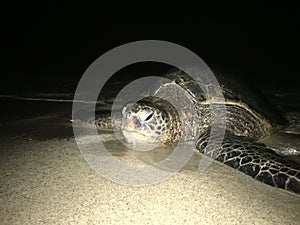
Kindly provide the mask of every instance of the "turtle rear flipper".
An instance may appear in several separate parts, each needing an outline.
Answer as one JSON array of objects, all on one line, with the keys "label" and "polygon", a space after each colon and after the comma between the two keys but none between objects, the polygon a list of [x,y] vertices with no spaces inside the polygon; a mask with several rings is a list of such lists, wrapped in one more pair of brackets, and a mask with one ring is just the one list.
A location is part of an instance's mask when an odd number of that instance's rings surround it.
[{"label": "turtle rear flipper", "polygon": [[[250,139],[236,136],[226,133],[223,140],[218,137],[213,137],[212,142],[208,143],[210,133],[207,132],[200,136],[197,142],[197,149],[202,153],[242,172],[252,177],[257,180],[272,186],[290,191],[295,193],[300,194],[300,165],[282,158],[273,151],[263,144],[254,142],[252,143]],[[221,143],[221,148],[216,148],[214,143]]]}]

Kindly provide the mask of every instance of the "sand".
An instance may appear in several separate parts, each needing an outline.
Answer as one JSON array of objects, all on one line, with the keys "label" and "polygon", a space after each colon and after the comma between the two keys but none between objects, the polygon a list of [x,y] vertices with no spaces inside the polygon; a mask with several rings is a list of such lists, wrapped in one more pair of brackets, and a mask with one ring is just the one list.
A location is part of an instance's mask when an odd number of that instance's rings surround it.
[{"label": "sand", "polygon": [[201,173],[194,169],[196,161],[192,160],[190,164],[168,180],[157,184],[140,187],[126,186],[115,183],[101,176],[90,167],[83,158],[72,135],[72,128],[66,124],[66,119],[45,116],[38,119],[28,119],[20,121],[11,121],[3,122],[1,126],[0,151],[0,224],[163,224],[300,224],[300,196],[265,185],[233,169],[215,162],[205,171]]}]

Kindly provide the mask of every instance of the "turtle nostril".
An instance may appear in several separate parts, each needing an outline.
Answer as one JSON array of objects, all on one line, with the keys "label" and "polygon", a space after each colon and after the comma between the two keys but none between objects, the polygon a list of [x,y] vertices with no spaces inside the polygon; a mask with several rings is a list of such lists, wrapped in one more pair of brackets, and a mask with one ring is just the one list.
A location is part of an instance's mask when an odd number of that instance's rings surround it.
[{"label": "turtle nostril", "polygon": [[128,112],[126,116],[127,118],[131,118],[131,112]]}]

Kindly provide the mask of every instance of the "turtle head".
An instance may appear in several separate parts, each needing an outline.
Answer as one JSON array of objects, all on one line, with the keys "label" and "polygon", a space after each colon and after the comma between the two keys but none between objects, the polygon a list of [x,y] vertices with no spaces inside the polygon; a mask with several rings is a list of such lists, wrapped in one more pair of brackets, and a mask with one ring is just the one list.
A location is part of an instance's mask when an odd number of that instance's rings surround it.
[{"label": "turtle head", "polygon": [[165,111],[161,109],[151,102],[138,102],[133,104],[129,104],[123,108],[122,113],[122,123],[121,127],[123,135],[128,143],[164,143],[169,141],[168,134],[170,127],[168,115]]}]

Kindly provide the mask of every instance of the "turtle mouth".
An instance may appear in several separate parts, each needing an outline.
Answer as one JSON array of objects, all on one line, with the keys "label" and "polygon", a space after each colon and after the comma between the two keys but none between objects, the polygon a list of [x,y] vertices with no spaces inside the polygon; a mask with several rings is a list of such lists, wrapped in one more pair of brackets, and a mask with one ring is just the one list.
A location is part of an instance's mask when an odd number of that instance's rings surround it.
[{"label": "turtle mouth", "polygon": [[147,135],[146,133],[135,130],[129,129],[122,129],[122,132],[124,136],[128,143],[143,142],[151,142],[152,139],[149,132]]},{"label": "turtle mouth", "polygon": [[142,121],[141,121],[136,117],[132,117],[130,118],[124,119],[122,124],[121,127],[122,132],[124,136],[127,140],[128,142],[139,141],[143,141],[143,142],[151,140],[151,135],[152,133],[150,128],[147,124]]}]

